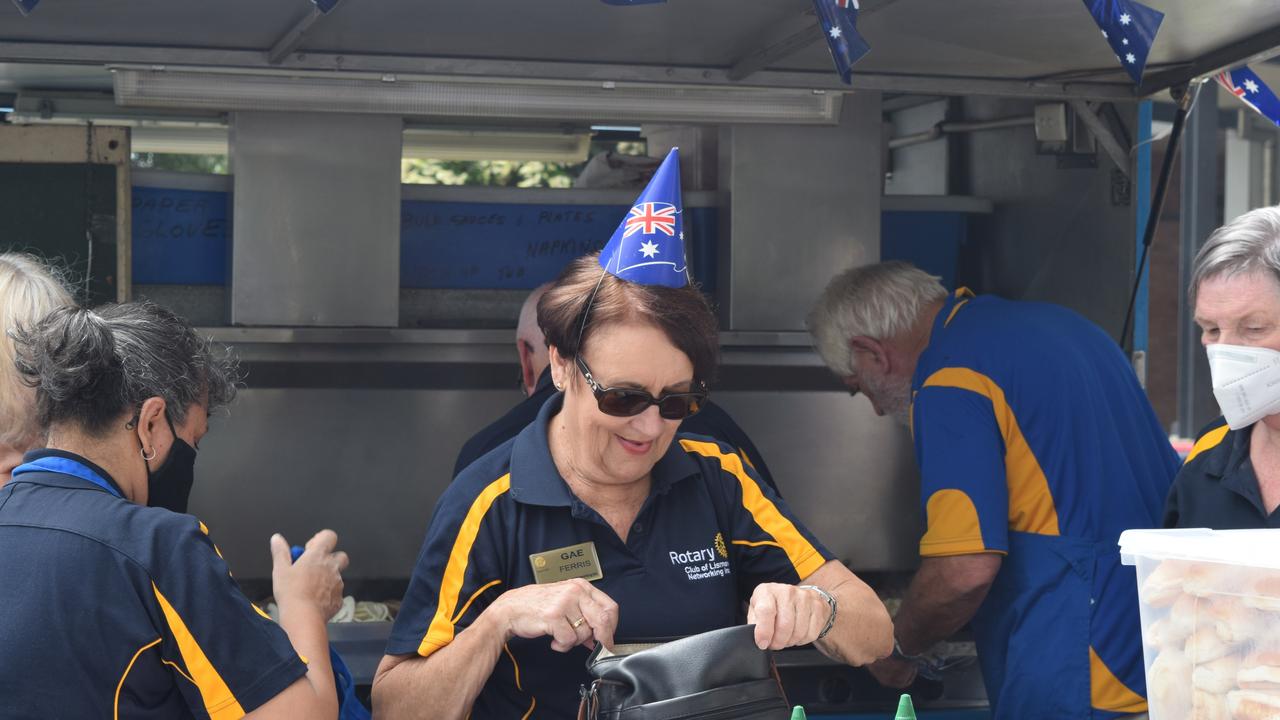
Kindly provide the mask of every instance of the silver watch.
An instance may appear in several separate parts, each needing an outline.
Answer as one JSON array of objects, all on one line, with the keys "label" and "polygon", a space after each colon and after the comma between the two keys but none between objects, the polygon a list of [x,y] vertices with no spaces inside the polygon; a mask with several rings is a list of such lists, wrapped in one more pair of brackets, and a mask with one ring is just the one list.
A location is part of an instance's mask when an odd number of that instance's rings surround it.
[{"label": "silver watch", "polygon": [[826,602],[830,609],[829,617],[816,639],[821,640],[825,638],[832,628],[836,619],[837,611],[837,601],[830,593],[819,587],[812,585],[800,585],[799,588],[804,589],[811,590],[819,594]]}]

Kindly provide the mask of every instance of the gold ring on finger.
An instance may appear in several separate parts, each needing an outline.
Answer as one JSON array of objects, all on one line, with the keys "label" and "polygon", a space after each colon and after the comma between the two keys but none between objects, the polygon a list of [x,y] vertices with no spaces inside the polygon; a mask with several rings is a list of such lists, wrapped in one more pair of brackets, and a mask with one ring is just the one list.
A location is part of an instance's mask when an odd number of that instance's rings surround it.
[{"label": "gold ring on finger", "polygon": [[576,630],[582,625],[586,622],[584,617],[580,617],[571,623],[571,627]]}]

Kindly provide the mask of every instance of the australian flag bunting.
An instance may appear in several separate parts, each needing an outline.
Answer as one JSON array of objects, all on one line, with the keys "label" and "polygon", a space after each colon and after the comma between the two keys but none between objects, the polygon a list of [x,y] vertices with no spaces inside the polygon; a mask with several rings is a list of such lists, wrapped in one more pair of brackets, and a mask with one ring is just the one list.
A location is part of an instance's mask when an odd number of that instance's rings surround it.
[{"label": "australian flag bunting", "polygon": [[859,9],[858,0],[813,0],[819,22],[837,70],[845,84],[851,84],[852,68],[870,49],[858,32],[856,26]]},{"label": "australian flag bunting", "polygon": [[1140,84],[1151,48],[1164,17],[1163,13],[1140,3],[1129,0],[1084,0],[1085,5],[1123,67],[1135,84]]},{"label": "australian flag bunting", "polygon": [[25,16],[32,12],[40,1],[41,0],[12,0],[22,15]]},{"label": "australian flag bunting", "polygon": [[641,284],[682,288],[689,283],[685,253],[678,148],[673,148],[658,169],[601,252],[599,261],[604,270],[624,280]]},{"label": "australian flag bunting", "polygon": [[1280,100],[1272,90],[1246,65],[1236,69],[1220,73],[1216,77],[1217,81],[1230,92],[1276,125],[1280,126]]}]

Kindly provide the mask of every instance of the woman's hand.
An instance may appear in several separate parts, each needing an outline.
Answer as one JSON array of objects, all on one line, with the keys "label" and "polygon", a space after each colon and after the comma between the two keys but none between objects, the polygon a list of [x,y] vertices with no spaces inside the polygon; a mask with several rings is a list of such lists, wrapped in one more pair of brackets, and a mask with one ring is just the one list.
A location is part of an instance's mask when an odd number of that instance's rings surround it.
[{"label": "woman's hand", "polygon": [[507,637],[536,638],[546,636],[553,638],[551,648],[559,652],[566,652],[579,645],[593,649],[597,641],[611,648],[618,618],[618,605],[606,594],[581,578],[539,585],[529,585],[508,591],[499,596],[484,613],[494,615],[504,629]]},{"label": "woman's hand", "polygon": [[338,539],[336,533],[327,529],[319,532],[306,543],[304,551],[296,562],[292,562],[288,543],[281,534],[272,535],[270,544],[273,560],[273,595],[283,614],[286,607],[295,610],[314,609],[325,622],[341,608],[343,589],[342,571],[348,566],[349,560],[345,552],[335,551]]},{"label": "woman's hand", "polygon": [[774,583],[765,583],[756,587],[751,598],[746,623],[755,625],[755,640],[758,648],[774,650],[807,644],[815,641],[825,626],[830,614],[830,607],[820,593],[794,585]]}]

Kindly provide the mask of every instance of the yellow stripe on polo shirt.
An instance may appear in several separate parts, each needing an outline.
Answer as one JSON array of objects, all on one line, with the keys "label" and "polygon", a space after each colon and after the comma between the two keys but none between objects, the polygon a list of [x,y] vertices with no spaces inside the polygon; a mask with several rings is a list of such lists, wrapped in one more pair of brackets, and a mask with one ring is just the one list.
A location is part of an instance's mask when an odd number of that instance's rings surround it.
[{"label": "yellow stripe on polo shirt", "polygon": [[772,537],[787,555],[799,578],[803,579],[825,564],[826,560],[817,550],[762,492],[757,484],[748,474],[739,455],[722,452],[718,444],[711,442],[681,439],[680,444],[687,451],[718,460],[722,468],[736,477],[742,490],[743,507],[750,512],[757,525]]}]

